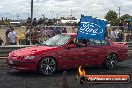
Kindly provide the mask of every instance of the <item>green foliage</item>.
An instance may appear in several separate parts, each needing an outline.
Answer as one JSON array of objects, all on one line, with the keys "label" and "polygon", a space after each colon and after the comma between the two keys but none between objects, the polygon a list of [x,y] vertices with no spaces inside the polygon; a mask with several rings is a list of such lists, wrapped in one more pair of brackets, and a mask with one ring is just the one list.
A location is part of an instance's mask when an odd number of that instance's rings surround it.
[{"label": "green foliage", "polygon": [[128,14],[126,14],[122,16],[119,18],[118,19],[118,14],[114,11],[113,10],[109,10],[109,11],[105,16],[105,20],[106,18],[107,22],[113,26],[117,26],[118,25],[120,21],[124,21],[130,18],[132,18],[132,16]]},{"label": "green foliage", "polygon": [[120,17],[121,22],[122,21],[126,20],[130,18],[132,18],[132,16],[128,15],[130,14],[126,14]]},{"label": "green foliage", "polygon": [[106,18],[107,22],[113,26],[118,25],[119,19],[118,20],[118,15],[115,11],[111,10],[109,10],[109,11],[105,16],[105,20]]},{"label": "green foliage", "polygon": [[110,10],[109,11],[105,16],[105,19],[108,21],[112,21],[113,19],[117,19],[118,14],[114,11]]}]

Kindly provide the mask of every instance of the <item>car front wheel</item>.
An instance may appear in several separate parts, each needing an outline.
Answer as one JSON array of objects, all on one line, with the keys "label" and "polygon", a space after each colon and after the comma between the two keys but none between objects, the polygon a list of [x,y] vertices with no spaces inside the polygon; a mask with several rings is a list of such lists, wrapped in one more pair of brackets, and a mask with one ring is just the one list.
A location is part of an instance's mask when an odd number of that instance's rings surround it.
[{"label": "car front wheel", "polygon": [[39,63],[39,72],[43,75],[48,75],[46,76],[51,75],[56,71],[56,62],[54,58],[50,57],[48,57],[41,59],[41,61]]},{"label": "car front wheel", "polygon": [[118,58],[116,54],[114,53],[112,53],[108,55],[107,56],[105,60],[104,64],[106,68],[112,68],[116,67],[118,62]]}]

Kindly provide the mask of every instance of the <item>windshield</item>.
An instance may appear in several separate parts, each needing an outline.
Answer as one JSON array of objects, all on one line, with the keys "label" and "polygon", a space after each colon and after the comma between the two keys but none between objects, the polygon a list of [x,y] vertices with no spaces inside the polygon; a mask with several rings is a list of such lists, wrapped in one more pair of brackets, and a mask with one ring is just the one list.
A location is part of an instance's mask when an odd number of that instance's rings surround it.
[{"label": "windshield", "polygon": [[64,34],[61,34],[57,35],[53,37],[52,37],[43,43],[44,45],[51,46],[60,46],[65,44],[71,37],[72,36]]}]

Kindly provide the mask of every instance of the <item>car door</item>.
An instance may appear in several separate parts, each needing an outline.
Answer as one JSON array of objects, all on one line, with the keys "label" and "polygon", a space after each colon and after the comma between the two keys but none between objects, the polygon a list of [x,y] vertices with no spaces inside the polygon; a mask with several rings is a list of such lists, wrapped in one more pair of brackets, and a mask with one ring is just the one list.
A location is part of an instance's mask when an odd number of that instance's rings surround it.
[{"label": "car door", "polygon": [[106,56],[107,53],[109,49],[107,48],[109,48],[107,44],[105,44],[100,40],[92,40],[89,46],[86,47],[88,47],[87,50],[88,48],[87,53],[87,57],[88,57],[87,61],[84,61],[84,63],[88,65],[93,64],[98,64],[102,63],[102,62]]},{"label": "car door", "polygon": [[[73,48],[65,48],[63,51],[63,55],[62,59],[63,61],[63,65],[67,67],[74,67],[79,66],[84,64],[83,61],[84,60],[88,59],[87,58],[86,56],[87,52],[85,51],[87,51],[86,47],[77,47],[77,46]],[[70,45],[70,44],[69,43],[69,45]]]},{"label": "car door", "polygon": [[81,57],[81,52],[80,48],[72,48],[68,49],[65,49],[64,48],[62,57],[63,63],[62,61],[63,65],[63,66],[68,67],[75,67],[81,65],[81,59],[80,61]]}]

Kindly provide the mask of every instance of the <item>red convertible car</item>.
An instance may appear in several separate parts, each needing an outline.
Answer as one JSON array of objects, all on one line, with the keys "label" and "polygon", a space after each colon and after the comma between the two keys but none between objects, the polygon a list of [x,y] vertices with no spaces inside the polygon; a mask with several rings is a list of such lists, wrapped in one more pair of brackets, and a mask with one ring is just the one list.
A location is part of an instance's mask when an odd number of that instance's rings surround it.
[{"label": "red convertible car", "polygon": [[43,75],[52,75],[56,70],[61,69],[69,68],[73,67],[77,67],[81,65],[87,66],[92,65],[103,65],[108,68],[113,68],[118,65],[117,64],[117,63],[125,60],[128,58],[128,46],[125,44],[120,44],[112,42],[110,39],[101,40],[97,40],[89,39],[88,40],[82,39],[80,40],[76,39],[76,33],[67,33],[63,34],[59,34],[53,37],[52,37],[43,43],[43,44],[31,47],[19,49],[20,50],[15,50],[9,53],[7,60],[8,67],[11,69],[14,69],[22,71],[38,71]]}]

